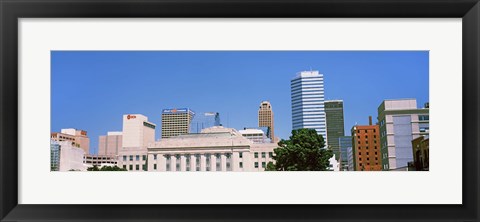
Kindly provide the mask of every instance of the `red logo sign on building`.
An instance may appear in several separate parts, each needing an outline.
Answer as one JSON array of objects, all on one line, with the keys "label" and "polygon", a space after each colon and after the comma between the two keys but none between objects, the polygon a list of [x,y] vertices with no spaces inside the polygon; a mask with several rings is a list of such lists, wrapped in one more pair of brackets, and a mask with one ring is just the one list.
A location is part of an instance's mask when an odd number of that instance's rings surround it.
[{"label": "red logo sign on building", "polygon": [[130,119],[134,119],[137,117],[134,115],[127,115],[127,119],[129,120]]}]

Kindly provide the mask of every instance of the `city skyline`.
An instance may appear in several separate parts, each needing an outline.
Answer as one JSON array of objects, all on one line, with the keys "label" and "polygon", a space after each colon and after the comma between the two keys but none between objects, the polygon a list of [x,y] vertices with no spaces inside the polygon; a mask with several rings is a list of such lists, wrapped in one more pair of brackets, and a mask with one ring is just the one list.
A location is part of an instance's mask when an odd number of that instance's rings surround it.
[{"label": "city skyline", "polygon": [[[98,146],[98,137],[110,131],[121,131],[121,115],[129,113],[144,114],[152,122],[160,126],[162,109],[177,107],[188,107],[197,113],[206,112],[219,112],[224,126],[239,129],[257,125],[258,104],[265,100],[270,101],[275,115],[275,134],[283,139],[288,139],[292,128],[290,92],[290,82],[298,72],[306,70],[317,70],[324,75],[326,100],[339,99],[344,101],[345,123],[346,132],[356,123],[366,125],[365,117],[372,115],[376,123],[377,109],[384,99],[411,98],[417,99],[419,106],[428,101],[428,51],[402,52],[385,52],[303,51],[234,51],[130,52],[113,51],[109,52],[76,52],[53,51],[52,56],[52,131],[59,131],[63,128],[74,128],[86,130],[91,140],[90,152],[96,153]],[[157,129],[155,139],[159,140],[161,133]]]}]

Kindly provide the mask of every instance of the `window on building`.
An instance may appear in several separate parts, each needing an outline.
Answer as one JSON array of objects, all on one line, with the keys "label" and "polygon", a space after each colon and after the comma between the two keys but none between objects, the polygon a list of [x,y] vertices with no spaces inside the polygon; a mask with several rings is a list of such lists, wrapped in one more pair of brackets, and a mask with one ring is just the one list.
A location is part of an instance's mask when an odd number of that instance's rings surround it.
[{"label": "window on building", "polygon": [[369,155],[369,152],[366,152],[366,155]]},{"label": "window on building", "polygon": [[362,142],[358,141],[358,145],[359,144]]},{"label": "window on building", "polygon": [[239,168],[243,168],[243,162],[239,162]]},{"label": "window on building", "polygon": [[127,166],[125,165],[123,165],[123,169],[127,169]]},{"label": "window on building", "polygon": [[133,155],[130,155],[129,158],[130,161],[133,161]]},{"label": "window on building", "polygon": [[266,168],[266,162],[262,162],[262,168]]},{"label": "window on building", "polygon": [[146,155],[142,155],[142,160],[145,161],[146,159]]},{"label": "window on building", "polygon": [[243,153],[241,152],[239,152],[239,158],[243,158]]},{"label": "window on building", "polygon": [[136,155],[136,161],[139,161],[140,160],[140,156],[138,155]]},{"label": "window on building", "polygon": [[154,161],[155,160],[157,160],[157,154],[153,154]]},{"label": "window on building", "polygon": [[127,160],[127,156],[123,155],[123,161],[126,162]]},{"label": "window on building", "polygon": [[136,168],[137,171],[141,169],[140,168],[138,164],[137,163]]},{"label": "window on building", "polygon": [[359,152],[359,155],[361,155],[361,152]]},{"label": "window on building", "polygon": [[133,165],[129,165],[129,170],[132,171],[133,169]]},{"label": "window on building", "polygon": [[365,133],[367,133],[367,130],[365,130]]},{"label": "window on building", "polygon": [[264,152],[261,153],[263,159],[264,158],[266,157],[266,153]]},{"label": "window on building", "polygon": [[153,167],[154,170],[157,170],[157,164],[154,164]]},{"label": "window on building", "polygon": [[273,152],[269,152],[269,157],[272,158],[273,156]]},{"label": "window on building", "polygon": [[254,158],[258,158],[258,152],[255,152],[254,154]]},{"label": "window on building", "polygon": [[144,164],[142,166],[143,171],[147,171],[147,166],[148,165]]},{"label": "window on building", "polygon": [[360,161],[363,159],[360,157],[359,160]]},{"label": "window on building", "polygon": [[171,171],[171,168],[169,163],[167,163],[166,166],[166,171]]},{"label": "window on building", "polygon": [[418,117],[420,122],[421,121],[428,121],[429,120],[429,116],[427,115],[420,115]]},{"label": "window on building", "polygon": [[259,167],[259,163],[257,162],[255,162],[254,165],[255,168],[258,168]]},{"label": "window on building", "polygon": [[231,154],[229,153],[227,153],[226,155],[225,153],[226,159],[230,159],[231,158]]}]

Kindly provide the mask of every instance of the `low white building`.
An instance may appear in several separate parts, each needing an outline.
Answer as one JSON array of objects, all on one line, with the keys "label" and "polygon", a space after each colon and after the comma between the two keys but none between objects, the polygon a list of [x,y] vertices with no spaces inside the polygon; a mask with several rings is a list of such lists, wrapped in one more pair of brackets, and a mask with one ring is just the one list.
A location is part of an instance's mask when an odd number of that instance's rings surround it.
[{"label": "low white building", "polygon": [[84,163],[84,161],[85,153],[83,149],[78,147],[73,146],[71,141],[57,141],[54,143],[58,144],[59,148],[58,171],[86,171],[87,167]]},{"label": "low white building", "polygon": [[220,126],[207,128],[198,134],[189,134],[168,138],[164,138],[148,147],[148,171],[264,171],[268,162],[273,162],[273,149],[277,148],[277,145],[273,143],[255,143],[241,135],[237,130]]},{"label": "low white building", "polygon": [[240,130],[238,131],[241,135],[255,143],[270,143],[271,141],[271,139],[266,136],[264,131],[262,131],[261,129],[247,128],[243,129],[245,130]]}]

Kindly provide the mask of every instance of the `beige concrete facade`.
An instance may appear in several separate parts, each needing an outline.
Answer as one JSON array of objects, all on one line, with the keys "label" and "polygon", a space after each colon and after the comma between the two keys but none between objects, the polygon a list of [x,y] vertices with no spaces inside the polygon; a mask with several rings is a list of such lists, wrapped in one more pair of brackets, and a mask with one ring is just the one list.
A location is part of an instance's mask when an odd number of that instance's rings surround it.
[{"label": "beige concrete facade", "polygon": [[88,167],[98,166],[100,168],[104,166],[112,166],[117,165],[117,157],[115,154],[114,156],[110,155],[96,155],[86,154],[84,160],[84,164]]},{"label": "beige concrete facade", "polygon": [[78,147],[73,146],[71,142],[69,141],[61,141],[57,143],[60,145],[59,171],[72,171],[70,170],[79,171],[86,171],[87,166],[85,165],[84,164],[84,158],[85,154],[84,150]]},{"label": "beige concrete facade", "polygon": [[378,118],[380,130],[380,138],[382,165],[383,170],[407,170],[407,163],[413,161],[412,145],[411,141],[421,136],[425,136],[429,134],[429,109],[427,104],[422,108],[417,108],[417,103],[416,99],[398,99],[394,100],[387,100],[383,101],[378,108]]},{"label": "beige concrete facade", "polygon": [[148,122],[148,118],[146,116],[139,114],[129,114],[123,115],[123,119],[122,142],[122,147],[134,147],[138,148],[142,147],[146,148],[150,142],[152,144],[155,140],[155,129],[156,125],[150,122]]},{"label": "beige concrete facade", "polygon": [[122,132],[109,132],[105,135],[99,136],[98,155],[109,155],[114,156],[118,155],[119,150],[121,150],[122,146]]},{"label": "beige concrete facade", "polygon": [[127,169],[129,171],[147,171],[147,148],[145,147],[123,147],[119,153],[118,158],[117,166],[121,168]]}]

